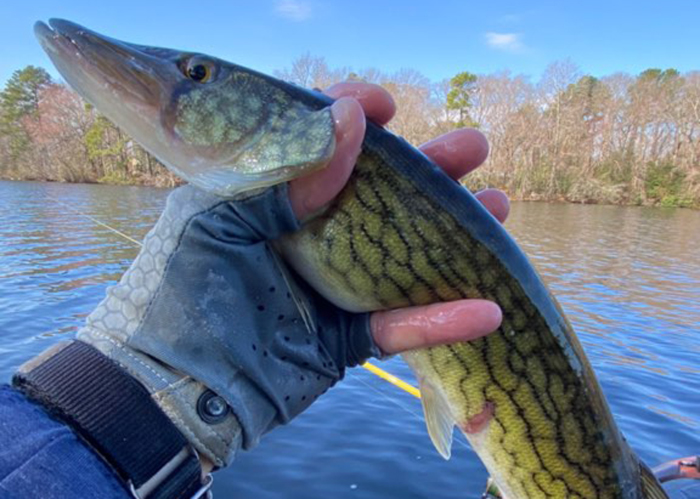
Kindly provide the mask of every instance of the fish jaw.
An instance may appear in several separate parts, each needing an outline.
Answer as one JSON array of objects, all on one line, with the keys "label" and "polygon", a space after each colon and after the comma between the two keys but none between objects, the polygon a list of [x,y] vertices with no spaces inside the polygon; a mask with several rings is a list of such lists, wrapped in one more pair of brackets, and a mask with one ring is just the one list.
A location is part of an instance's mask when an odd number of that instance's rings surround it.
[{"label": "fish jaw", "polygon": [[52,19],[50,25],[40,22],[35,23],[34,31],[41,45],[68,84],[97,109],[133,137],[139,137],[144,147],[150,150],[161,150],[170,145],[170,140],[163,132],[160,122],[160,110],[163,105],[162,100],[172,89],[167,85],[175,76],[174,64],[166,62],[178,56],[174,50],[159,57],[151,56],[136,46],[102,36],[68,21]]},{"label": "fish jaw", "polygon": [[[284,182],[322,168],[328,164],[335,150],[335,130],[330,108],[312,109],[293,99],[271,79],[241,67],[215,58],[182,51],[137,45],[109,38],[68,21],[53,19],[48,24],[37,22],[34,29],[40,43],[64,78],[79,94],[162,162],[176,175],[208,191],[225,196],[234,196],[243,192]],[[206,65],[214,76],[207,82],[194,81],[187,73],[191,64]]]}]

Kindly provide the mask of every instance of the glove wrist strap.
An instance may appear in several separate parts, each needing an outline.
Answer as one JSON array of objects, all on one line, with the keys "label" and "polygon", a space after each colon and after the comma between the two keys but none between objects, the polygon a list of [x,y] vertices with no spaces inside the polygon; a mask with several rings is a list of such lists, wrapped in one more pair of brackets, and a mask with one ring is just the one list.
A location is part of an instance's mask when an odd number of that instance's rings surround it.
[{"label": "glove wrist strap", "polygon": [[123,481],[134,497],[141,499],[163,499],[173,497],[203,497],[211,485],[211,476],[203,481],[201,466],[197,455],[185,438],[151,398],[146,389],[118,365],[91,346],[83,342],[74,341],[56,347],[22,367],[13,378],[13,384],[31,398],[41,403],[54,416],[68,424],[114,471]]}]

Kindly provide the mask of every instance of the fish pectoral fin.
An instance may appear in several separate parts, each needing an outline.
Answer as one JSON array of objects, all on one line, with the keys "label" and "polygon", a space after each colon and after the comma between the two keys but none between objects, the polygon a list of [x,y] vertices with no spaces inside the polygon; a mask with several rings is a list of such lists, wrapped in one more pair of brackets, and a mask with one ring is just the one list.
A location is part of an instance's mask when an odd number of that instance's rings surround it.
[{"label": "fish pectoral fin", "polygon": [[428,432],[435,447],[444,459],[448,460],[451,455],[451,450],[453,434],[453,429],[455,425],[455,420],[452,414],[447,401],[443,394],[428,381],[421,379],[420,384],[421,398]]},{"label": "fish pectoral fin", "polygon": [[282,258],[276,250],[271,250],[270,254],[276,266],[280,272],[283,278],[291,296],[303,320],[309,334],[316,334],[318,330],[315,315],[311,310],[309,299],[305,293],[299,289],[299,286]]}]

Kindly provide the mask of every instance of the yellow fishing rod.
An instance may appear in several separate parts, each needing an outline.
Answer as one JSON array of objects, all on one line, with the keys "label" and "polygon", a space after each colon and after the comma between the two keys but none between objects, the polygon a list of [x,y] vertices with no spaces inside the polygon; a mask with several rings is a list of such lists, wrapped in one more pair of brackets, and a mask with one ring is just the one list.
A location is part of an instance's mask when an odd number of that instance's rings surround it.
[{"label": "yellow fishing rod", "polygon": [[387,372],[368,362],[365,362],[362,367],[381,378],[399,388],[420,399],[421,395],[420,390],[397,377]]}]

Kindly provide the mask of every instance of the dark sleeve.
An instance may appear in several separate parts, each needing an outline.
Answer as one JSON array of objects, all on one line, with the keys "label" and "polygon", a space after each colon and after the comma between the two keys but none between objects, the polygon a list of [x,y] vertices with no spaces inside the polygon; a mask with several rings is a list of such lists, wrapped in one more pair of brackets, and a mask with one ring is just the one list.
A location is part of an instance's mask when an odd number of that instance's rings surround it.
[{"label": "dark sleeve", "polygon": [[111,499],[128,499],[130,495],[110,468],[65,425],[49,416],[43,408],[28,399],[21,393],[4,384],[0,389],[0,497],[15,498],[73,499],[92,497]]}]

